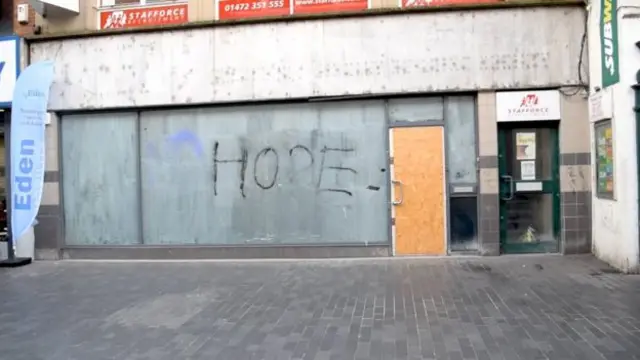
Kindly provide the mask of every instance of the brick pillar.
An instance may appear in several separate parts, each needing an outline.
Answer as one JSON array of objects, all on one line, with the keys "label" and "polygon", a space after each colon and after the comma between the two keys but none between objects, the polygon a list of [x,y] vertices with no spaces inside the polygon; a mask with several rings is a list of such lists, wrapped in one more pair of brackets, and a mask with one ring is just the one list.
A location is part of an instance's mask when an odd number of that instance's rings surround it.
[{"label": "brick pillar", "polygon": [[17,20],[17,8],[19,4],[28,4],[28,0],[13,0],[13,25],[14,33],[22,37],[28,35],[33,34],[35,23],[35,12],[32,6],[29,6],[29,10],[28,23],[26,24],[20,24]]},{"label": "brick pillar", "polygon": [[479,206],[479,249],[482,255],[499,255],[499,197],[498,192],[499,188],[498,177],[498,147],[495,96],[495,92],[479,92],[478,97],[478,109],[479,167],[480,171]]},{"label": "brick pillar", "polygon": [[[590,153],[591,149],[590,134],[590,123],[584,119],[589,119],[588,108],[588,102],[582,94],[571,96],[561,96],[562,119],[560,123],[559,137],[560,151],[560,179],[561,201],[561,249],[564,254],[585,253],[591,253],[591,178]],[[568,93],[574,89],[567,89]]]}]

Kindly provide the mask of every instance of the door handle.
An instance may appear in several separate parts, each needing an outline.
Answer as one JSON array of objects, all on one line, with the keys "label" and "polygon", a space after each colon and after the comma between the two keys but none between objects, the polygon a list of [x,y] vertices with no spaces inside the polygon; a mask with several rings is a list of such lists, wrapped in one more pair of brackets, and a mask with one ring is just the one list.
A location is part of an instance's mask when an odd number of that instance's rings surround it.
[{"label": "door handle", "polygon": [[509,183],[509,197],[505,198],[503,196],[502,200],[507,200],[505,201],[512,200],[514,196],[515,191],[514,188],[514,186],[513,177],[509,175],[502,175],[501,178]]},{"label": "door handle", "polygon": [[393,205],[397,206],[402,204],[404,199],[403,192],[403,184],[401,181],[395,180],[393,180],[391,181],[394,186],[397,185],[398,185],[399,192],[399,196],[400,196],[399,200],[393,200]]}]

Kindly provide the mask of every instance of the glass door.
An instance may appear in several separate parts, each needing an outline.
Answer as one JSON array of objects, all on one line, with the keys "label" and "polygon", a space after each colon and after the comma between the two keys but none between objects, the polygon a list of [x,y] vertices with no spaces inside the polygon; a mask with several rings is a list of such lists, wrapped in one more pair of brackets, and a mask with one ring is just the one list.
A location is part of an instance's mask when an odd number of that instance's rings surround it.
[{"label": "glass door", "polygon": [[531,123],[501,123],[498,128],[500,219],[500,241],[502,253],[534,253],[559,251],[560,216],[559,211],[559,152],[557,128],[559,122],[535,122]]}]

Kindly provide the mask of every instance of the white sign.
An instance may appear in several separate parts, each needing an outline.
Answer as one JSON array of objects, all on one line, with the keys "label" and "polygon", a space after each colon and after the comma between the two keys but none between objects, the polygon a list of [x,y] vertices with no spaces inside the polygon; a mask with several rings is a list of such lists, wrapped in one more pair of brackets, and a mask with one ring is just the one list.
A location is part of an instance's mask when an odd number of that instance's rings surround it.
[{"label": "white sign", "polygon": [[611,92],[606,89],[602,90],[594,93],[589,96],[589,109],[590,121],[594,122],[605,119],[612,119],[612,109]]},{"label": "white sign", "polygon": [[561,120],[560,99],[560,93],[556,90],[545,90],[543,91],[520,91],[496,92],[496,103],[497,121],[526,121],[549,120]]},{"label": "white sign", "polygon": [[14,36],[8,36],[6,37],[0,37],[0,108],[9,108],[12,100],[15,85],[19,70],[19,38]]},{"label": "white sign", "polygon": [[535,161],[531,160],[527,160],[529,161],[521,161],[520,166],[521,164],[521,180],[535,180],[536,176],[535,165]]},{"label": "white sign", "polygon": [[543,187],[542,186],[542,182],[517,182],[516,185],[516,192],[527,192],[538,191],[542,191]]}]

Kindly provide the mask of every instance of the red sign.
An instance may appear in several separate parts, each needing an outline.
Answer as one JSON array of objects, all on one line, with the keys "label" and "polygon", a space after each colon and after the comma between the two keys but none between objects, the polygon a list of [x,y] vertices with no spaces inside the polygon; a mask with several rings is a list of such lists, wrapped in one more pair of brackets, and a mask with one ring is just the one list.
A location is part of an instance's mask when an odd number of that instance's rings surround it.
[{"label": "red sign", "polygon": [[188,4],[147,7],[140,7],[125,9],[105,11],[100,13],[100,29],[106,29],[131,28],[147,26],[162,25],[168,25],[183,24],[188,22]]},{"label": "red sign", "polygon": [[504,0],[402,0],[402,7],[432,7],[441,6],[464,5],[489,4],[502,3]]},{"label": "red sign", "polygon": [[306,14],[329,13],[343,12],[356,11],[360,11],[368,9],[368,0],[294,0],[294,14]]},{"label": "red sign", "polygon": [[527,94],[522,99],[520,107],[532,107],[538,105],[539,99],[537,95],[535,94]]},{"label": "red sign", "polygon": [[290,14],[290,0],[218,0],[218,11],[219,19],[223,20],[234,19],[256,18],[280,16],[285,16]]}]

